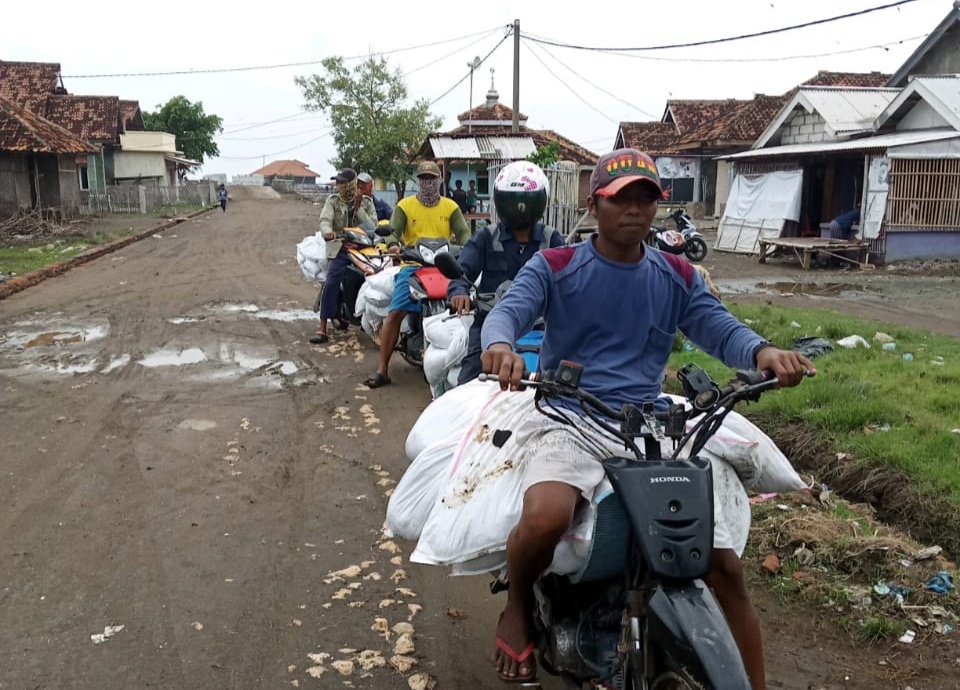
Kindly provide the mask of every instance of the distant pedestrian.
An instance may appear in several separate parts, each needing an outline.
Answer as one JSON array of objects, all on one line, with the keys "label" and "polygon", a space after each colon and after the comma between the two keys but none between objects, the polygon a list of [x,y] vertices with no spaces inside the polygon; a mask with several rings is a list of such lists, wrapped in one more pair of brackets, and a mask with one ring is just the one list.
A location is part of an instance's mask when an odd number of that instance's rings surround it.
[{"label": "distant pedestrian", "polygon": [[463,188],[463,182],[459,179],[455,181],[455,188],[450,197],[457,203],[460,208],[462,213],[467,213],[468,211],[467,200],[468,202],[468,193]]},{"label": "distant pedestrian", "polygon": [[228,197],[228,193],[226,189],[224,184],[221,183],[218,190],[220,205],[223,213],[225,213],[227,205]]}]

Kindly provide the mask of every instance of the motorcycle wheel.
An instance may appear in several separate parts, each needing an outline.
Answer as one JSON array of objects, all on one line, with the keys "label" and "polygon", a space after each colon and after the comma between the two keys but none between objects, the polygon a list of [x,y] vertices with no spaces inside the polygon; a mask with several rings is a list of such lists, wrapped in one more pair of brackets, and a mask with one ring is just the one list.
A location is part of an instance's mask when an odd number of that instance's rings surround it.
[{"label": "motorcycle wheel", "polygon": [[697,262],[703,261],[707,257],[708,250],[706,242],[702,239],[697,237],[693,237],[686,241],[684,252],[690,261]]},{"label": "motorcycle wheel", "polygon": [[706,686],[697,681],[687,670],[675,663],[664,654],[659,654],[659,664],[662,669],[648,685],[644,679],[642,671],[642,662],[638,656],[629,658],[625,665],[624,690],[709,690]]}]

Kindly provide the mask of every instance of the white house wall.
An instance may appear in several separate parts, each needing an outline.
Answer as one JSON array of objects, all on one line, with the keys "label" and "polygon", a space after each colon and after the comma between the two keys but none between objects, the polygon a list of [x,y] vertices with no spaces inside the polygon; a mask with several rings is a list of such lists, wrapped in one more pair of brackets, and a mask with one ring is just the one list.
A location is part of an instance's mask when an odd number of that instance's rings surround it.
[{"label": "white house wall", "polygon": [[165,156],[162,152],[157,153],[120,151],[115,151],[114,156],[114,177],[118,179],[150,178],[165,178],[166,174]]},{"label": "white house wall", "polygon": [[895,128],[898,130],[916,130],[949,127],[949,123],[945,120],[926,102],[921,99],[900,121]]},{"label": "white house wall", "polygon": [[818,113],[809,114],[802,110],[798,110],[785,127],[781,140],[781,145],[820,142],[828,139],[825,119]]}]

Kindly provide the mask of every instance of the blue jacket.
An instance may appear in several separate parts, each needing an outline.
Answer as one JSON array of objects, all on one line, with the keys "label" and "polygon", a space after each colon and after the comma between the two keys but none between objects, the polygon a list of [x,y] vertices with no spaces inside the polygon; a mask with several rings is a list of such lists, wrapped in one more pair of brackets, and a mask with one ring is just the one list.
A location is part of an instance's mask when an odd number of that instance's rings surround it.
[{"label": "blue jacket", "polygon": [[537,223],[532,231],[530,240],[522,249],[510,230],[506,229],[501,222],[494,228],[487,226],[476,232],[462,249],[459,260],[468,280],[453,280],[449,282],[447,294],[448,299],[458,295],[469,295],[469,287],[482,272],[482,277],[478,290],[482,293],[494,293],[502,282],[514,279],[522,268],[539,250],[562,246],[563,240],[559,233],[541,223]]}]

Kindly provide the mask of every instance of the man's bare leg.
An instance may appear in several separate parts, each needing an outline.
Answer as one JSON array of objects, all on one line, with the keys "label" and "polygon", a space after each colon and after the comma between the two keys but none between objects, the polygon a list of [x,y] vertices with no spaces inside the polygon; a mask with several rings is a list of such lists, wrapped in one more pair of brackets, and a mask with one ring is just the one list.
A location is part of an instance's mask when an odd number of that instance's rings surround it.
[{"label": "man's bare leg", "polygon": [[[519,522],[511,532],[507,544],[507,573],[509,580],[507,603],[497,628],[497,638],[519,654],[532,642],[533,584],[551,563],[558,543],[571,524],[580,493],[575,487],[559,482],[543,482],[530,487],[524,495],[523,511]],[[525,678],[533,675],[535,668],[532,656],[520,664],[497,647],[493,660],[494,666],[501,675],[510,678]]]},{"label": "man's bare leg", "polygon": [[389,313],[383,324],[380,334],[380,347],[378,372],[386,378],[389,378],[388,370],[391,357],[394,350],[397,344],[403,320],[408,312],[400,311],[395,311]]},{"label": "man's bare leg", "polygon": [[753,690],[765,690],[765,671],[762,633],[759,619],[750,599],[740,559],[732,549],[715,549],[712,553],[711,570],[705,579],[706,583],[713,591],[723,611],[738,647],[751,683]]}]

